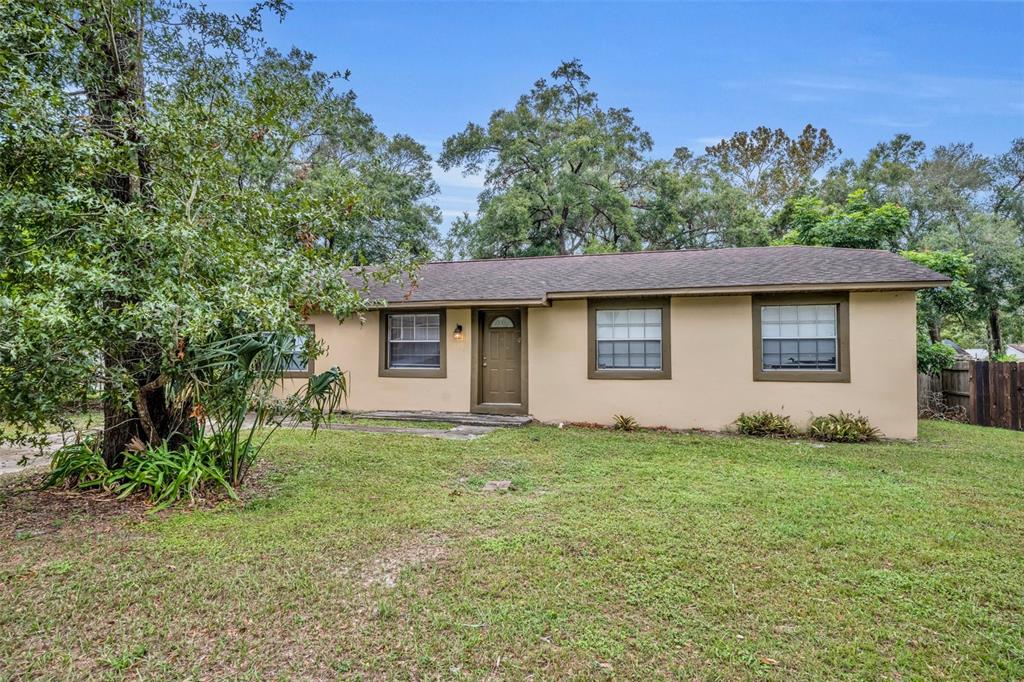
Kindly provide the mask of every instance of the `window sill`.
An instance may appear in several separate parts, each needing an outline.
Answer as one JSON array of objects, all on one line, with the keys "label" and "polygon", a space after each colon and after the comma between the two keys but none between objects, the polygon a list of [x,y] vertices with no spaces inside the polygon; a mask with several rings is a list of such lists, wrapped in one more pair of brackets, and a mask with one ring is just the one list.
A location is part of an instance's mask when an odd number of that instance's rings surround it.
[{"label": "window sill", "polygon": [[850,383],[850,371],[798,370],[754,370],[754,381],[771,382],[825,383]]},{"label": "window sill", "polygon": [[383,368],[379,370],[378,376],[384,378],[446,378],[446,370],[443,368]]},{"label": "window sill", "polygon": [[647,370],[625,369],[618,370],[596,369],[588,372],[588,379],[597,380],[667,380],[671,379],[671,372],[667,370]]}]

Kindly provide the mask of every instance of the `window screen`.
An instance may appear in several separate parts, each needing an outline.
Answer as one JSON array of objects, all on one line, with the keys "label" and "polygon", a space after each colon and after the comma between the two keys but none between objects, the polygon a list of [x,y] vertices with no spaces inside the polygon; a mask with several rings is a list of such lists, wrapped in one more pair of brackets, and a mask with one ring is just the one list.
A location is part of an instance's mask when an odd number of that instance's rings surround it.
[{"label": "window screen", "polygon": [[774,305],[762,306],[761,313],[762,331],[762,361],[764,370],[838,370],[837,355],[837,307],[834,303],[813,305]]},{"label": "window screen", "polygon": [[428,368],[435,369],[440,367],[440,315],[436,313],[423,313],[419,314],[393,314],[388,316],[388,368]]},{"label": "window screen", "polygon": [[647,308],[643,309],[597,310],[596,316],[597,369],[643,369],[660,370],[662,366],[662,310],[658,308]]}]

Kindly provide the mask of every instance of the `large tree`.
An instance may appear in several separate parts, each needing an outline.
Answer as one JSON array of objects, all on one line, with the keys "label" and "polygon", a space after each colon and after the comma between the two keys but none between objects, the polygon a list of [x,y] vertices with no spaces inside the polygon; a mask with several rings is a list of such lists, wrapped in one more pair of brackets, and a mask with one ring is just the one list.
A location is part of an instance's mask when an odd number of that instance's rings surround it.
[{"label": "large tree", "polygon": [[887,202],[904,207],[908,211],[909,221],[900,239],[902,246],[909,249],[919,248],[928,236],[944,225],[952,223],[964,224],[971,213],[977,210],[984,194],[991,189],[991,178],[988,159],[974,151],[972,145],[960,143],[937,147],[929,153],[925,144],[904,133],[873,147],[862,161],[847,160],[830,171],[823,185],[822,194],[827,202],[838,202],[854,191],[863,191],[867,200],[877,207]]},{"label": "large tree", "polygon": [[459,167],[468,173],[485,172],[485,190],[480,194],[478,218],[463,218],[453,227],[454,251],[479,257],[577,253],[594,244],[615,248],[637,239],[633,203],[640,188],[649,180],[646,156],[652,145],[651,136],[637,126],[628,108],[602,109],[579,60],[562,63],[551,75],[551,81],[542,79],[511,108],[494,111],[486,125],[469,123],[463,131],[445,140],[439,162],[445,170]]},{"label": "large tree", "polygon": [[730,184],[725,178],[709,169],[703,158],[695,158],[687,148],[677,148],[670,162],[658,161],[651,164],[649,173],[650,183],[637,202],[636,230],[638,241],[627,246],[638,249],[717,248],[766,244],[769,238],[767,220],[743,190]]},{"label": "large tree", "polygon": [[815,174],[837,158],[840,152],[827,131],[808,124],[796,138],[791,137],[783,130],[761,126],[749,131],[736,132],[731,137],[706,148],[705,163],[734,186],[744,191],[755,205],[766,215],[780,209],[787,200],[811,192],[815,185]]},{"label": "large tree", "polygon": [[[225,15],[187,4],[147,0],[49,2],[0,5],[0,84],[4,105],[0,110],[0,301],[0,421],[15,425],[15,437],[43,429],[71,402],[81,400],[98,382],[104,407],[103,453],[114,465],[132,438],[151,445],[167,438],[186,415],[172,413],[165,395],[168,379],[193,347],[242,332],[301,332],[303,315],[316,308],[344,317],[365,304],[346,278],[352,254],[328,245],[373,215],[376,207],[366,200],[368,170],[353,171],[332,154],[318,154],[322,142],[363,135],[372,141],[358,148],[368,164],[378,163],[372,150],[392,144],[380,141],[347,92],[334,92],[335,75],[314,72],[308,55],[267,53],[258,38],[264,13],[284,13],[284,3],[271,0],[240,16]],[[402,174],[402,162],[384,160],[378,162]],[[411,204],[424,194],[413,189]]]}]

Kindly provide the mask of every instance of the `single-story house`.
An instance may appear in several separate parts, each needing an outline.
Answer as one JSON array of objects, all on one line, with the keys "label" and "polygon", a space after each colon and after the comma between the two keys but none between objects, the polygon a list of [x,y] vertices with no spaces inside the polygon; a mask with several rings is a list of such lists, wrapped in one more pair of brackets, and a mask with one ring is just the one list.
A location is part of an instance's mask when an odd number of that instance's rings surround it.
[{"label": "single-story house", "polygon": [[[769,410],[790,415],[800,425],[814,416],[843,410],[866,415],[888,438],[916,438],[916,289],[948,285],[950,279],[889,252],[796,246],[579,255],[430,263],[420,267],[414,278],[377,287],[370,293],[381,304],[361,317],[340,321],[323,314],[309,318],[316,336],[327,344],[327,353],[316,364],[339,367],[350,373],[349,410],[421,410],[530,415],[543,422],[611,422],[617,414],[634,416],[641,425],[724,430],[743,412]],[[293,374],[289,382],[301,381],[309,366]]]}]

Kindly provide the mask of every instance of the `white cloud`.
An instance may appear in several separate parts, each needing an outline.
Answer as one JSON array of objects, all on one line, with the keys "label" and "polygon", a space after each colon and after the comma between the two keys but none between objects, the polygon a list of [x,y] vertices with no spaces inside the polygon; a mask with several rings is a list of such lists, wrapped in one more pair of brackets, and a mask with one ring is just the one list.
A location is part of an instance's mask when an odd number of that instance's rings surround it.
[{"label": "white cloud", "polygon": [[714,136],[707,136],[694,138],[695,145],[702,150],[706,147],[713,146],[725,139],[725,136],[719,135]]},{"label": "white cloud", "polygon": [[969,77],[923,74],[881,74],[876,78],[820,73],[799,75],[772,81],[729,81],[721,83],[723,88],[754,93],[800,103],[835,101],[842,102],[869,97],[881,97],[914,102],[933,113],[964,114],[976,113],[991,114],[1018,113],[1024,109],[1024,79]]},{"label": "white cloud", "polygon": [[914,128],[923,128],[932,125],[933,121],[930,119],[906,119],[893,117],[882,115],[860,117],[851,119],[854,123],[899,129],[904,130]]},{"label": "white cloud", "polygon": [[434,179],[442,189],[443,192],[445,187],[454,188],[468,188],[478,190],[484,189],[484,176],[482,173],[478,174],[464,174],[460,169],[453,169],[446,171],[435,163],[432,174]]},{"label": "white cloud", "polygon": [[974,112],[989,113],[1019,109],[1024,101],[1024,81],[1012,79],[941,76],[922,74],[909,74],[873,79],[858,77],[832,76],[817,76],[783,79],[776,84],[788,98],[811,98],[838,99],[871,95],[882,95],[900,99],[914,100],[941,108],[952,107],[960,113]]}]

